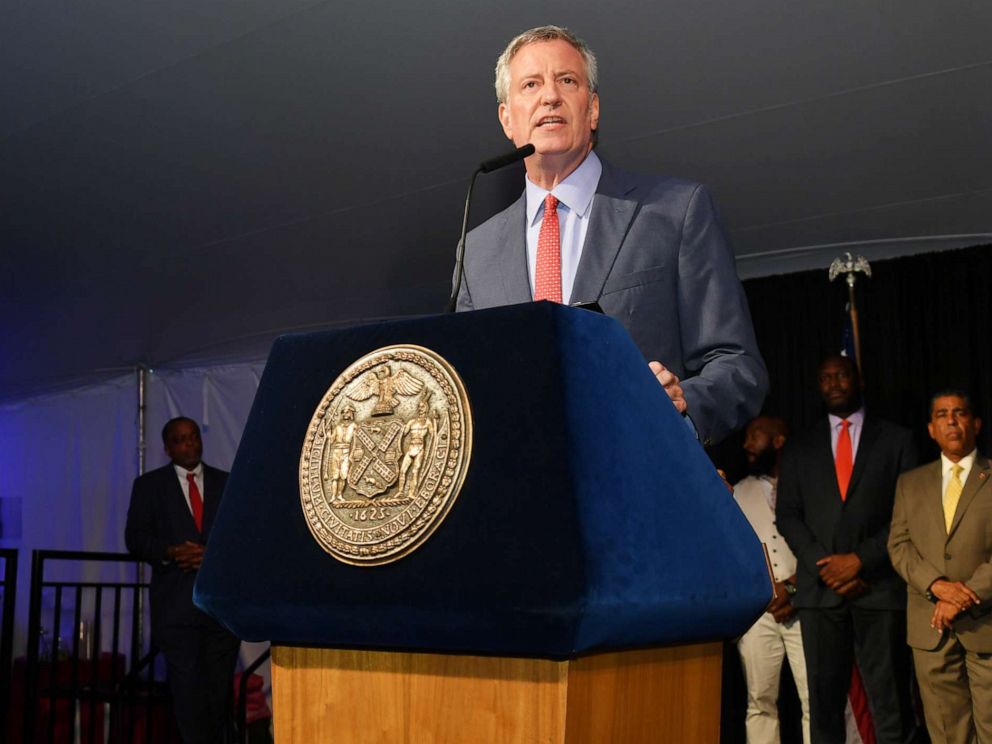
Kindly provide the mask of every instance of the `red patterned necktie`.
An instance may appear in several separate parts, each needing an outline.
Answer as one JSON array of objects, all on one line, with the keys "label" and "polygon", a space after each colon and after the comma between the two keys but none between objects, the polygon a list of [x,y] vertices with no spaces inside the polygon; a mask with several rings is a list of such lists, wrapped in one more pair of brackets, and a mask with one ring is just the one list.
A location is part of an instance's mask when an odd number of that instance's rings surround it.
[{"label": "red patterned necktie", "polygon": [[195,480],[195,474],[189,471],[186,476],[189,486],[189,497],[190,505],[197,531],[202,532],[203,510],[203,500]]},{"label": "red patterned necktie", "polygon": [[539,234],[537,250],[534,301],[547,300],[562,303],[560,231],[557,209],[559,200],[549,193],[545,201],[544,214]]},{"label": "red patterned necktie", "polygon": [[850,422],[845,419],[840,422],[842,427],[838,437],[835,456],[835,466],[838,484],[842,501],[846,501],[848,488],[853,468],[853,452],[852,443],[849,431]]}]

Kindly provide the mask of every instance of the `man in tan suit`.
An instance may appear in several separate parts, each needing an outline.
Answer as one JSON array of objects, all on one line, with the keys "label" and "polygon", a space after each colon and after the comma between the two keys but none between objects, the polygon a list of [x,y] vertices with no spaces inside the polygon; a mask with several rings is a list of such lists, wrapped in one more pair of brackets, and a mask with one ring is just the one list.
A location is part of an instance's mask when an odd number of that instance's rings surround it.
[{"label": "man in tan suit", "polygon": [[941,449],[941,459],[903,474],[898,481],[888,548],[893,565],[908,584],[907,638],[913,653],[929,733],[934,744],[968,744],[976,739],[981,744],[992,744],[992,565],[992,494],[990,461],[976,451],[976,440],[982,421],[974,416],[968,396],[958,391],[936,393],[931,402],[929,433]]}]

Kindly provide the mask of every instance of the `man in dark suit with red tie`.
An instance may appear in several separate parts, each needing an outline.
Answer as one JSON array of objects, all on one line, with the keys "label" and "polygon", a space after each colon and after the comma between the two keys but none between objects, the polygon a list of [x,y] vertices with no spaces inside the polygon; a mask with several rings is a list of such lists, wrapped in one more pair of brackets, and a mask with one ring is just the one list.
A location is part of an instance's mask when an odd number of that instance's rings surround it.
[{"label": "man in dark suit with red tie", "polygon": [[134,481],[125,532],[126,547],[133,555],[151,564],[153,569],[150,590],[152,638],[166,659],[168,679],[181,738],[185,744],[211,744],[224,741],[230,720],[232,679],[240,641],[221,625],[194,606],[192,599],[194,582],[228,474],[202,463],[202,443],[198,424],[187,417],[170,419],[161,433],[170,464],[142,475]]},{"label": "man in dark suit with red tie", "polygon": [[909,659],[905,649],[905,587],[888,558],[887,543],[897,477],[916,464],[915,446],[910,431],[864,413],[858,370],[848,357],[831,357],[821,362],[818,373],[818,388],[829,415],[786,445],[781,465],[776,508],[776,526],[798,558],[796,592],[791,602],[799,611],[809,684],[812,744],[845,744],[845,706],[855,660],[870,704],[878,744],[901,744],[912,739],[915,727],[909,693]]}]

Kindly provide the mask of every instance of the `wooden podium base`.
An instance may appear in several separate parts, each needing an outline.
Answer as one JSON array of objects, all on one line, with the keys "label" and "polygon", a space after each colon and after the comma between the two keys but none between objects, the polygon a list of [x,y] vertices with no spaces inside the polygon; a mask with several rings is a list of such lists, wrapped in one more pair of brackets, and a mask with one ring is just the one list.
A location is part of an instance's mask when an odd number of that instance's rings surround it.
[{"label": "wooden podium base", "polygon": [[711,643],[594,655],[563,662],[534,659],[276,647],[272,651],[272,679],[275,739],[279,744],[298,742],[333,742],[337,744],[513,744],[583,744],[681,742],[696,744],[718,744],[720,727],[721,643]]}]

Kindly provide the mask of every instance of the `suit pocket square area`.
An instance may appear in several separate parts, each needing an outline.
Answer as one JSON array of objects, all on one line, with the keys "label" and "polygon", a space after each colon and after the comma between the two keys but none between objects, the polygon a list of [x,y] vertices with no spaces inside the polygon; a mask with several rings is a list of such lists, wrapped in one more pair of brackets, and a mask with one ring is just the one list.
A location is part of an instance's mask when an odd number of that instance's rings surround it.
[{"label": "suit pocket square area", "polygon": [[602,295],[606,295],[612,293],[660,281],[666,274],[668,270],[666,266],[658,266],[642,270],[610,277],[604,285]]}]

